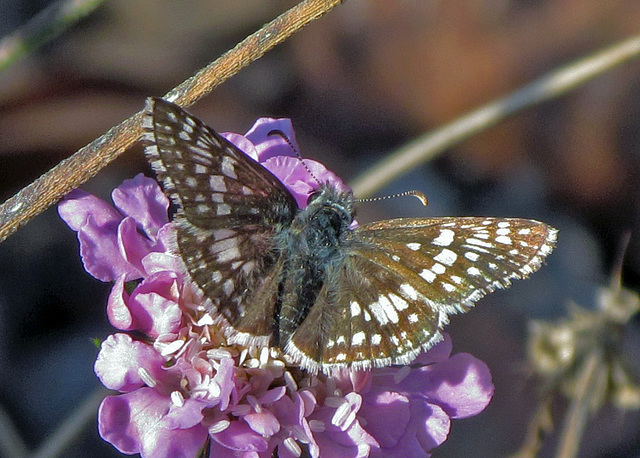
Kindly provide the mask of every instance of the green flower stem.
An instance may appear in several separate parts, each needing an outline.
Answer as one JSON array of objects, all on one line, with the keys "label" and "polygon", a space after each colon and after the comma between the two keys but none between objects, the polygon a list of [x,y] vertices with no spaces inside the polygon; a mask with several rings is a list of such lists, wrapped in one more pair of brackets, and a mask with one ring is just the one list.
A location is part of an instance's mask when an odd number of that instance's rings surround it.
[{"label": "green flower stem", "polygon": [[104,0],[60,0],[39,13],[26,24],[9,35],[0,40],[0,71],[4,70],[21,57],[32,52],[59,35],[92,12],[102,4]]},{"label": "green flower stem", "polygon": [[602,379],[604,363],[602,353],[598,350],[593,350],[588,356],[584,362],[576,379],[576,384],[575,391],[571,397],[571,403],[565,416],[561,433],[558,449],[556,456],[559,458],[571,458],[577,456],[585,425],[590,412],[593,407],[594,400],[597,396],[598,392],[602,385]]}]

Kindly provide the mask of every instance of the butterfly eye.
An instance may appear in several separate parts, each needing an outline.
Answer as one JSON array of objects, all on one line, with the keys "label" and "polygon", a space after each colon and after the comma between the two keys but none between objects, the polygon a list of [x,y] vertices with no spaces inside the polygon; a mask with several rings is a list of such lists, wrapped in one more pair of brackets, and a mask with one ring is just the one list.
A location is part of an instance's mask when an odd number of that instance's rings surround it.
[{"label": "butterfly eye", "polygon": [[310,194],[307,201],[307,206],[311,205],[314,202],[322,195],[322,191],[319,189],[317,189]]}]

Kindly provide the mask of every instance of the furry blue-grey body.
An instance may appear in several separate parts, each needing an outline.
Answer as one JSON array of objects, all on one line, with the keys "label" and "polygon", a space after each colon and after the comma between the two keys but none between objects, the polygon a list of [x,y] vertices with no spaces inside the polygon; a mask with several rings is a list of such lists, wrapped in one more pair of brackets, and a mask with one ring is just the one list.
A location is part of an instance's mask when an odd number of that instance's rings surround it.
[{"label": "furry blue-grey body", "polygon": [[331,277],[329,273],[342,264],[345,253],[343,246],[346,242],[354,216],[352,193],[338,191],[330,184],[323,184],[319,190],[310,197],[308,206],[298,212],[289,227],[280,231],[277,237],[276,246],[286,260],[282,275],[282,281],[280,285],[276,329],[274,333],[279,345],[285,345],[304,319],[308,314],[325,282],[330,281]]}]

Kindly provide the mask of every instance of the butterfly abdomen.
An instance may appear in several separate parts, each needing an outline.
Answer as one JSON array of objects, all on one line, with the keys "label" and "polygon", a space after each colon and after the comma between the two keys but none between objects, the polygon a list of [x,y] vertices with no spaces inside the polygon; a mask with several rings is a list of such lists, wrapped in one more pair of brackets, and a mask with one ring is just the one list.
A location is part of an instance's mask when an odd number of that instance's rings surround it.
[{"label": "butterfly abdomen", "polygon": [[320,291],[327,280],[327,275],[336,266],[342,263],[344,255],[343,245],[353,219],[353,199],[350,194],[339,192],[329,185],[323,185],[317,193],[311,196],[308,206],[299,211],[289,229],[281,233],[279,242],[286,260],[279,304],[276,338],[278,344],[284,346],[291,336],[307,316],[311,307],[315,304]]}]

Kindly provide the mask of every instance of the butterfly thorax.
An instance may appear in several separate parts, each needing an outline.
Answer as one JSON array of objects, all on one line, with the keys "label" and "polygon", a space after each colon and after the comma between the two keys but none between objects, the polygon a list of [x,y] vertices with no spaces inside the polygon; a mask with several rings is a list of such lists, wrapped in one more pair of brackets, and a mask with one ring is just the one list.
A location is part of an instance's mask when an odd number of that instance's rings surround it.
[{"label": "butterfly thorax", "polygon": [[285,345],[289,338],[308,314],[325,282],[330,280],[330,272],[343,262],[344,251],[341,247],[350,231],[349,227],[354,220],[353,197],[351,193],[339,191],[329,184],[324,184],[316,193],[312,194],[306,207],[297,213],[290,227],[281,233],[279,243],[286,260],[283,276],[282,291],[277,336],[278,344]]}]

